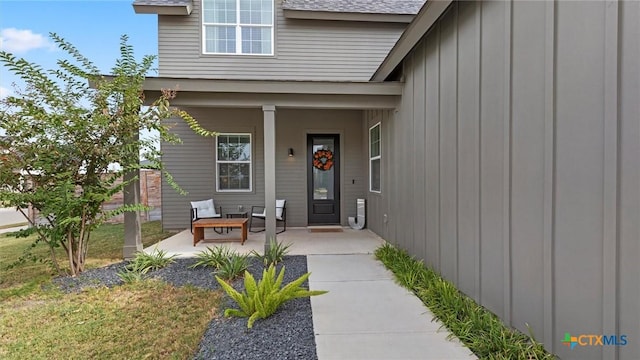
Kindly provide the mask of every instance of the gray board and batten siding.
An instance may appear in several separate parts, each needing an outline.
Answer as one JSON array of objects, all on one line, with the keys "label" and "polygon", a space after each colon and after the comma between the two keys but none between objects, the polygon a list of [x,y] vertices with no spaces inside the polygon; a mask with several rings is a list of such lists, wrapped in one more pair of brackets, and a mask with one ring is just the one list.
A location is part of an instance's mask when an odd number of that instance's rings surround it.
[{"label": "gray board and batten siding", "polygon": [[284,18],[281,0],[275,0],[276,19],[275,26],[275,47],[273,56],[223,55],[202,54],[201,0],[194,0],[192,14],[183,16],[167,15],[158,15],[158,47],[159,75],[163,77],[174,77],[216,79],[287,80],[358,81],[367,81],[397,40],[406,26],[406,23],[368,23],[353,21],[331,21],[291,19]]},{"label": "gray board and batten siding", "polygon": [[[502,318],[507,323],[528,334],[527,323],[538,340],[563,359],[640,359],[640,124],[640,1],[586,2],[568,1],[552,2],[499,1],[493,2],[454,2],[404,60],[404,92],[398,111],[365,111],[368,127],[382,120],[383,178],[381,194],[368,193],[368,226],[387,240],[404,248],[456,284],[459,289]],[[571,350],[560,342],[565,334],[628,335],[626,346],[578,346]]]},{"label": "gray board and batten siding", "polygon": [[[189,227],[189,202],[214,198],[217,206],[222,206],[223,214],[236,210],[239,204],[249,211],[252,205],[264,205],[264,179],[263,114],[261,109],[237,108],[185,108],[183,108],[200,121],[202,127],[222,133],[250,133],[252,141],[252,166],[253,188],[251,192],[216,192],[215,139],[203,137],[194,133],[182,120],[169,120],[174,126],[173,130],[182,140],[182,144],[162,144],[163,158],[167,169],[182,188],[188,192],[187,196],[180,195],[163,180],[162,188],[163,218],[163,229],[184,229]],[[356,213],[356,199],[365,197],[367,188],[365,172],[366,160],[363,155],[362,110],[326,110],[276,109],[276,199],[287,199],[287,227],[307,226],[307,174],[308,164],[306,154],[307,134],[320,133],[340,134],[341,145],[341,225],[348,225],[347,217]],[[288,148],[294,149],[294,157],[288,157]]]}]

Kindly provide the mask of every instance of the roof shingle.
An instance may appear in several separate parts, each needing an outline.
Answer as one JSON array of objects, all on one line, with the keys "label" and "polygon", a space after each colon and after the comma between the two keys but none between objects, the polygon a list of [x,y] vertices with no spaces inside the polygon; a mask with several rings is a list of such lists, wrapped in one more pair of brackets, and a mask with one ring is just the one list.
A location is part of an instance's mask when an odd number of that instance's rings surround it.
[{"label": "roof shingle", "polygon": [[405,14],[416,15],[426,0],[283,0],[283,8],[290,10],[317,11],[355,13],[390,14]]}]

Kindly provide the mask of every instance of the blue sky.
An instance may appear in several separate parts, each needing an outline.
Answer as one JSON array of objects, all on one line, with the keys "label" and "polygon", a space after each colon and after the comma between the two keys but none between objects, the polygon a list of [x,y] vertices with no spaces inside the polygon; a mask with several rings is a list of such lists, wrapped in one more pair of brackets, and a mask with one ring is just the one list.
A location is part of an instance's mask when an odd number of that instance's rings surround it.
[{"label": "blue sky", "polygon": [[[108,73],[118,56],[120,35],[129,35],[129,42],[134,48],[136,57],[141,58],[145,55],[157,55],[157,15],[135,14],[132,5],[133,0],[38,1],[34,0],[0,0],[0,49],[38,64],[47,69],[55,68],[55,61],[64,54],[53,46],[48,36],[49,32],[55,32],[77,47],[81,53],[95,63],[104,73]],[[17,80],[3,66],[0,72],[0,96],[6,95],[11,89],[11,83]],[[153,72],[150,76],[156,76]]]}]

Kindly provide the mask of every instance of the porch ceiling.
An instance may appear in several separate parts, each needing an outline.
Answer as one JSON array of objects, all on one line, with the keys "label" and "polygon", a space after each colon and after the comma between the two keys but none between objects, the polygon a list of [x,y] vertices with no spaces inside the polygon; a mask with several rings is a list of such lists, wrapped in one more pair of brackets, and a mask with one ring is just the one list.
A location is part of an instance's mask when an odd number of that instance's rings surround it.
[{"label": "porch ceiling", "polygon": [[260,107],[265,104],[270,104],[284,108],[321,108],[344,109],[388,109],[395,108],[402,93],[402,84],[398,82],[335,82],[313,81],[289,81],[227,80],[172,78],[154,77],[145,79],[144,88],[148,99],[156,99],[162,89],[177,89],[179,94],[171,103],[178,106],[219,107]]}]

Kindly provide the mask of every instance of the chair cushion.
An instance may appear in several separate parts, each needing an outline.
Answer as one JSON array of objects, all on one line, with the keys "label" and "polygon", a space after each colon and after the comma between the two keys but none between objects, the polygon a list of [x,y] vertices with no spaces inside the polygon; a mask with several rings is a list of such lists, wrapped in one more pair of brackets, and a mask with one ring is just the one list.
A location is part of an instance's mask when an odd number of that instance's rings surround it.
[{"label": "chair cushion", "polygon": [[282,218],[283,210],[285,206],[286,200],[276,200],[276,217],[278,220],[282,220]]},{"label": "chair cushion", "polygon": [[191,207],[197,209],[197,218],[203,218],[220,217],[220,215],[216,213],[216,211],[213,199],[209,199],[207,200],[191,202]]},{"label": "chair cushion", "polygon": [[[282,214],[283,216],[283,210],[285,206],[286,200],[276,200],[276,219],[282,221],[283,219]],[[265,218],[266,218],[266,209],[264,209],[262,213],[252,213],[252,217]]]}]

